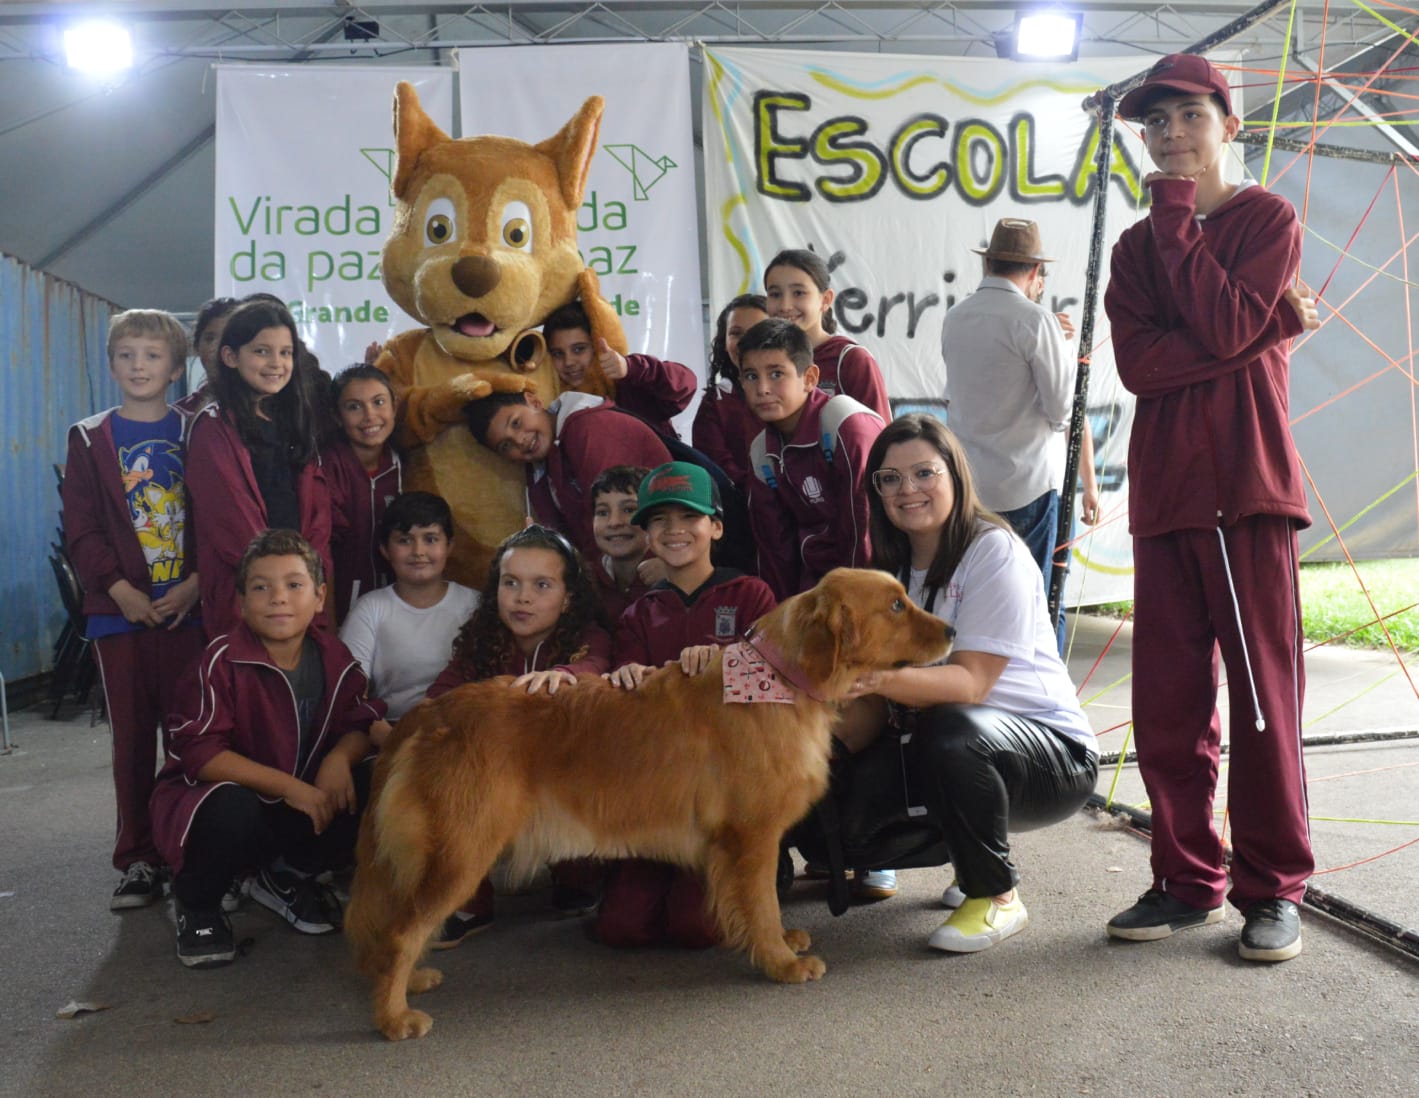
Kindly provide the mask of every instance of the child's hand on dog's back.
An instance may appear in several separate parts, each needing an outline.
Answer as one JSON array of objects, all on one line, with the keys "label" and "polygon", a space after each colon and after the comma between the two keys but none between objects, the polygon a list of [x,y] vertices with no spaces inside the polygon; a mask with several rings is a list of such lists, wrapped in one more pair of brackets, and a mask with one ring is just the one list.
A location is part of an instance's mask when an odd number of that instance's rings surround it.
[{"label": "child's hand on dog's back", "polygon": [[684,674],[688,676],[698,675],[707,670],[713,657],[721,650],[715,645],[687,646],[681,653],[679,663]]}]

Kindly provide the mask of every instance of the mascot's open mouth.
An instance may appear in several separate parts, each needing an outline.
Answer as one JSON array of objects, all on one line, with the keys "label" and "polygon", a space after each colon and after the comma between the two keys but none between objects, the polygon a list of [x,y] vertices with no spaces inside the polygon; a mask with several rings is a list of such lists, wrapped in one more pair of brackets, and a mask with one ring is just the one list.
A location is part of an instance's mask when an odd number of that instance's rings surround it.
[{"label": "mascot's open mouth", "polygon": [[462,316],[455,320],[451,326],[456,332],[469,337],[489,337],[496,331],[496,325],[480,313],[474,312]]}]

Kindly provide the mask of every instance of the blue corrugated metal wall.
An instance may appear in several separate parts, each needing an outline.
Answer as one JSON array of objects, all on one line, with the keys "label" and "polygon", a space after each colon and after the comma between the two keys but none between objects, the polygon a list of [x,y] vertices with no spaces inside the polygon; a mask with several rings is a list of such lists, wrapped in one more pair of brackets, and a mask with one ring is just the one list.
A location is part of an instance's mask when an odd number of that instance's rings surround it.
[{"label": "blue corrugated metal wall", "polygon": [[0,384],[0,425],[3,429],[4,458],[0,465],[0,489],[4,502],[4,527],[0,534],[0,668],[8,683],[49,669],[64,613],[47,559],[58,521],[59,499],[53,466],[64,461],[68,425],[119,400],[120,395],[106,364],[105,340],[112,304],[0,254],[0,345],[4,366]]}]

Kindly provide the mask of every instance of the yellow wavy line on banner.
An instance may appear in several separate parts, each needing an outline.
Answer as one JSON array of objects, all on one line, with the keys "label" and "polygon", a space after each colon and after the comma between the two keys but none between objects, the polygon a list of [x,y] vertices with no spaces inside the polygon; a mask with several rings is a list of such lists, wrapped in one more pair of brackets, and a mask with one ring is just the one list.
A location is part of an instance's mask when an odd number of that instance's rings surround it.
[{"label": "yellow wavy line on banner", "polygon": [[1009,88],[994,96],[982,96],[968,91],[949,81],[928,76],[913,77],[894,87],[878,90],[871,90],[853,86],[844,80],[821,71],[815,71],[810,75],[814,81],[838,93],[863,100],[880,100],[893,97],[925,84],[938,84],[966,101],[981,105],[994,105],[1011,98],[1028,89],[1043,88],[1062,93],[1087,94],[1097,90],[1096,84],[1076,84],[1044,80],[1029,81]]},{"label": "yellow wavy line on banner", "polygon": [[744,273],[735,295],[748,292],[750,285],[751,265],[749,253],[742,240],[735,234],[730,223],[735,206],[748,204],[744,195],[739,194],[726,201],[721,210],[723,234],[736,254],[740,257]]},{"label": "yellow wavy line on banner", "polygon": [[1074,550],[1074,559],[1079,562],[1082,567],[1089,571],[1096,572],[1107,575],[1121,576],[1133,574],[1134,570],[1133,565],[1123,566],[1107,566],[1084,557],[1079,551]]}]

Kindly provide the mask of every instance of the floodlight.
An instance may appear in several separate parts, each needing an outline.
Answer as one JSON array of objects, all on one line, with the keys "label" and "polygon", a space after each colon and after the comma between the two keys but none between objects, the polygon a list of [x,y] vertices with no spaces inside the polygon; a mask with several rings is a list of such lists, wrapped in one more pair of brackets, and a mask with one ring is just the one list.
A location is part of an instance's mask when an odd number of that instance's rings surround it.
[{"label": "floodlight", "polygon": [[1019,60],[1040,60],[1073,61],[1077,59],[1083,19],[1083,12],[1070,12],[1052,9],[1017,12],[1011,43],[1011,58]]},{"label": "floodlight", "polygon": [[96,74],[116,73],[130,68],[134,62],[131,38],[127,29],[115,23],[103,21],[91,21],[72,26],[63,31],[67,64],[74,69]]}]

